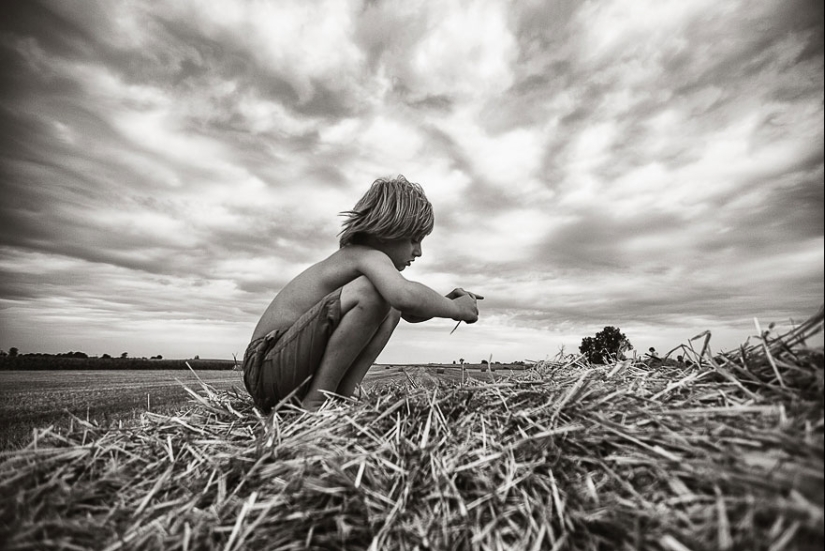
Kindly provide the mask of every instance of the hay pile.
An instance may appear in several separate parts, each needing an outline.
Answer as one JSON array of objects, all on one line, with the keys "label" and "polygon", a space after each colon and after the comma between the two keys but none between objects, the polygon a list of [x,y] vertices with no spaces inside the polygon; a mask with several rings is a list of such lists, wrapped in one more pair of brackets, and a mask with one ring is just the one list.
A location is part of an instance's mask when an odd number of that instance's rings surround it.
[{"label": "hay pile", "polygon": [[242,393],[193,392],[192,408],[175,416],[145,415],[140,425],[114,430],[78,421],[66,435],[43,429],[26,449],[5,453],[0,464],[0,540],[9,549],[161,549],[165,550],[430,549],[664,549],[822,549],[823,539],[823,353],[804,346],[804,339],[823,327],[821,314],[791,333],[711,358],[706,334],[681,349],[692,365],[651,367],[628,361],[595,367],[571,356],[544,363],[519,378],[454,384],[413,379],[372,389],[359,402],[330,404],[314,415],[288,411],[262,419]]}]

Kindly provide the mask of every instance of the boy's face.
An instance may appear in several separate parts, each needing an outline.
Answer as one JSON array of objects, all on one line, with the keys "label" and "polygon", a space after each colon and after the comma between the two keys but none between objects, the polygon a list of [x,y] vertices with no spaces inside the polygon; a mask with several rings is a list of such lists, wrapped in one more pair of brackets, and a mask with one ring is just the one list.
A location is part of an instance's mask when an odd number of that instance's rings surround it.
[{"label": "boy's face", "polygon": [[400,239],[382,240],[376,248],[387,254],[397,269],[401,272],[407,267],[418,257],[422,256],[421,241],[410,238],[398,238]]}]

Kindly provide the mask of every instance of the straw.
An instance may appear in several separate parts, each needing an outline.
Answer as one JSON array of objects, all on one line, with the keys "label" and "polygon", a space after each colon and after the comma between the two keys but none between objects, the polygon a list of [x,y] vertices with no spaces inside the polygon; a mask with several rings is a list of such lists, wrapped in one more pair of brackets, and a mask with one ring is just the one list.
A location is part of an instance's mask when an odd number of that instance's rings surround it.
[{"label": "straw", "polygon": [[6,549],[207,550],[387,549],[548,550],[819,549],[823,543],[823,351],[804,344],[822,328],[822,311],[786,335],[761,335],[759,343],[711,356],[709,334],[703,334],[699,353],[689,343],[681,349],[693,364],[650,367],[633,360],[593,366],[578,356],[557,355],[513,376],[453,383],[414,369],[389,382],[363,384],[370,391],[359,401],[335,399],[313,414],[286,406],[264,417],[244,392],[217,392],[204,383],[185,408],[173,415],[146,414],[135,424],[108,428],[78,419],[64,433],[50,427],[37,430],[31,447],[0,454],[0,538]]}]

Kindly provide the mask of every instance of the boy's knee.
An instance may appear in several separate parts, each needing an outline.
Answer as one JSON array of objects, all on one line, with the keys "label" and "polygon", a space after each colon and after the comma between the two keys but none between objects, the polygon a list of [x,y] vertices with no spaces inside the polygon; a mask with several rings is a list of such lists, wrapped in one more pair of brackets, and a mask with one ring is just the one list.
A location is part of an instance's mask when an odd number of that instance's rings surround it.
[{"label": "boy's knee", "polygon": [[390,305],[378,291],[368,278],[362,276],[353,281],[345,287],[345,292],[342,297],[342,305],[345,310],[353,308],[358,308],[366,312],[373,314],[376,318],[383,319],[392,313],[393,309]]},{"label": "boy's knee", "polygon": [[394,332],[400,321],[401,317],[401,312],[393,307],[390,307],[381,325],[382,331],[389,331],[390,333]]}]

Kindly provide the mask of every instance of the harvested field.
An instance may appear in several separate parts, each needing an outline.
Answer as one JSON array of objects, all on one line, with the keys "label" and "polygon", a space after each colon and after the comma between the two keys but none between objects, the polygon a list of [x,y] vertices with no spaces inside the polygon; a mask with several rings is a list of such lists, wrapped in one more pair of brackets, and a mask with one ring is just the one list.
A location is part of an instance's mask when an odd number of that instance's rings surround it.
[{"label": "harvested field", "polygon": [[[72,415],[105,426],[117,421],[133,419],[146,411],[175,413],[190,396],[180,384],[197,385],[198,379],[191,371],[173,370],[82,370],[14,371],[0,371],[0,450],[16,447],[31,440],[32,430],[50,425],[65,428],[72,424]],[[199,377],[216,389],[227,389],[234,385],[243,387],[241,372],[236,371],[199,371]]]},{"label": "harvested field", "polygon": [[710,356],[707,333],[681,349],[694,365],[653,368],[627,361],[594,367],[575,357],[559,357],[511,378],[452,382],[419,371],[372,386],[359,401],[330,402],[315,415],[288,409],[263,418],[243,395],[201,386],[189,407],[173,415],[144,414],[139,424],[112,430],[79,421],[70,432],[41,431],[26,449],[4,453],[0,469],[0,539],[11,549],[265,549],[276,550],[311,549],[527,549],[651,549],[672,551],[710,549],[821,549],[823,544],[823,350],[806,348],[805,339],[822,328],[822,311],[818,316],[782,337],[771,336],[734,352]]},{"label": "harvested field", "polygon": [[[242,372],[229,370],[197,370],[198,376],[189,370],[103,370],[0,370],[0,450],[20,447],[30,440],[33,430],[51,425],[61,430],[70,426],[76,417],[105,426],[135,419],[145,412],[162,413],[174,413],[185,406],[190,396],[180,383],[197,388],[198,378],[210,385],[213,390],[227,390],[234,386],[243,390]],[[364,385],[368,388],[391,381],[407,380],[407,375],[418,378],[429,376],[436,369],[418,365],[386,365],[373,367],[365,378]],[[459,366],[447,368],[439,377],[447,381],[462,381],[462,372]],[[491,379],[479,366],[469,364],[463,376],[471,378]],[[499,374],[511,374],[515,372],[502,367]]]}]

